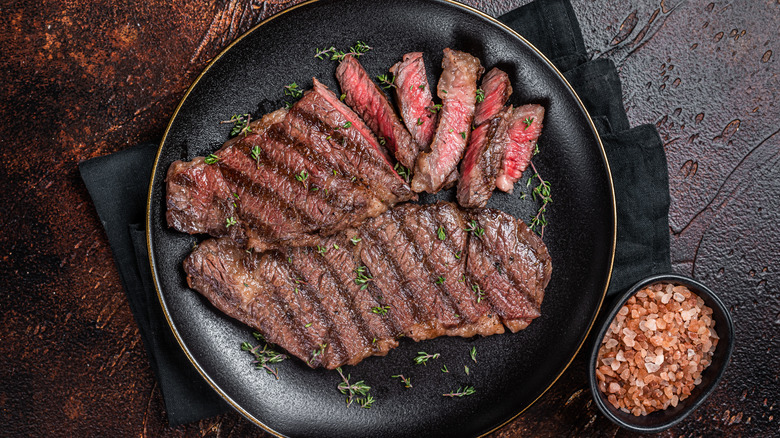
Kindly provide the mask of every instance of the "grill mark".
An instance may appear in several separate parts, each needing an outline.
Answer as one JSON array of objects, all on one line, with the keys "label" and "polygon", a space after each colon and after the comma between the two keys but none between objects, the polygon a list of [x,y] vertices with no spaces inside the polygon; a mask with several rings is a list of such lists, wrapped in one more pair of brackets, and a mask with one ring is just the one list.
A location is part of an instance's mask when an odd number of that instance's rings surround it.
[{"label": "grill mark", "polygon": [[[279,144],[289,149],[294,149],[301,160],[307,173],[311,174],[307,165],[306,159],[317,164],[314,159],[303,154],[298,150],[302,147],[309,148],[305,145],[302,145],[294,139],[287,135],[278,125],[274,125],[266,131],[265,138],[269,141],[264,144],[272,142]],[[266,148],[262,146],[260,147],[263,166],[264,165],[278,171],[276,173],[282,176],[293,185],[300,182],[295,178],[300,172],[296,173],[294,168],[288,166],[284,161],[276,160],[268,153]],[[306,198],[313,197],[317,197],[332,208],[333,207],[329,201],[320,190],[312,192],[306,184]],[[247,155],[250,160],[252,158]]]},{"label": "grill mark", "polygon": [[[349,270],[345,269],[340,271],[335,269],[329,260],[328,265],[331,268],[334,275],[340,282],[340,284],[345,284],[352,285],[354,279],[352,276],[355,270]],[[385,328],[387,333],[391,336],[394,336],[400,332],[397,327],[390,318],[384,318],[380,315],[377,315],[377,318]],[[351,262],[357,266],[366,265],[362,258],[357,262],[355,262],[354,258],[356,254],[359,255],[362,250],[362,244],[361,242],[352,254]],[[372,293],[375,288],[369,287],[365,289],[366,293],[374,304],[381,305],[376,296]],[[354,292],[349,289],[349,287],[346,287],[347,292],[354,298],[362,292],[358,290]],[[364,241],[370,240],[370,237],[363,235]],[[347,273],[343,279],[341,273]],[[357,288],[360,286],[355,285],[350,287]],[[377,288],[376,289],[381,292],[381,289]],[[383,338],[378,338],[376,339],[380,340]]]},{"label": "grill mark", "polygon": [[[295,317],[295,313],[290,309],[286,310],[284,305],[285,299],[279,295],[278,288],[274,286],[272,279],[267,278],[262,271],[255,271],[267,284],[271,285],[270,289],[269,298],[275,306],[280,314],[282,314],[290,331],[304,350],[305,351],[314,351],[315,340],[302,330],[303,324]],[[271,261],[273,271],[278,274],[282,267],[279,263],[278,259],[280,255],[278,251],[264,255]]]},{"label": "grill mark", "polygon": [[[313,231],[317,226],[315,219],[305,212],[300,210],[293,204],[287,200],[285,196],[268,186],[259,184],[254,181],[249,179],[249,176],[239,170],[225,166],[223,170],[223,175],[225,179],[232,187],[235,193],[243,192],[244,197],[248,194],[257,200],[261,210],[265,206],[273,207],[290,221],[300,221],[306,230]],[[241,216],[252,219],[252,224],[266,224],[267,221],[253,213],[246,208],[241,208],[240,211]]]},{"label": "grill mark", "polygon": [[[296,125],[291,121],[288,125],[288,129],[298,132],[304,137],[308,135],[312,136],[316,135],[320,137],[316,141],[327,143],[331,154],[315,154],[320,157],[328,160],[323,161],[328,169],[327,175],[330,180],[338,181],[342,184],[355,185],[367,205],[375,196],[366,184],[359,171],[353,164],[348,157],[344,156],[342,166],[336,159],[335,154],[342,154],[345,148],[343,143],[335,143],[334,136],[344,140],[343,134],[331,129],[321,121],[313,119],[305,112],[295,109],[292,116],[296,116],[308,125],[318,125],[304,133],[303,128]],[[332,198],[326,200],[331,201],[342,201],[335,204],[339,208],[350,207],[349,196],[353,193],[336,189]],[[286,135],[290,135],[296,145],[303,145],[311,151],[312,149],[307,143],[285,132]],[[330,140],[324,135],[330,130]],[[337,174],[331,175],[335,169]],[[351,182],[353,176],[357,179]]]},{"label": "grill mark", "polygon": [[370,347],[374,351],[378,350],[376,344],[372,343],[372,339],[376,337],[374,333],[370,331],[369,325],[355,306],[355,301],[350,293],[348,289],[344,288],[339,278],[337,278],[332,265],[328,263],[324,256],[314,256],[315,261],[323,272],[330,278],[337,292],[357,329],[361,334],[366,345]]},{"label": "grill mark", "polygon": [[[345,150],[354,155],[359,162],[363,162],[370,168],[369,173],[379,174],[387,183],[387,187],[368,178],[353,162],[355,158],[345,157],[346,164],[350,166],[348,172],[370,190],[385,194],[395,199],[394,203],[401,200],[401,196],[394,193],[394,185],[405,183],[395,172],[389,164],[385,162],[379,153],[375,154],[370,153],[369,149],[373,147],[369,144],[364,145],[345,134],[342,130],[332,126],[321,119],[314,113],[310,113],[306,110],[294,107],[293,114],[297,116],[305,123],[310,126],[313,133],[317,133],[321,136],[332,137],[328,141],[332,148]],[[388,200],[382,199],[383,203],[388,204]],[[387,165],[387,172],[381,170]]]},{"label": "grill mark", "polygon": [[[460,268],[459,270],[461,274],[465,274],[467,258],[467,246],[461,251],[460,258],[456,257],[457,252],[455,249],[456,243],[452,234],[447,234],[446,239],[439,243],[448,250],[449,254],[455,259]],[[461,305],[458,297],[449,294],[449,288],[444,289],[450,297],[452,305],[457,309],[459,315],[465,320],[466,316],[464,313],[469,313],[482,314],[477,307],[480,303],[468,304]],[[437,231],[440,226],[446,230],[445,223],[439,220],[435,213],[439,212],[445,207],[441,206],[436,206],[436,210],[434,213],[433,209],[427,209],[423,211],[429,218],[431,223],[435,225]],[[470,306],[474,310],[465,312],[466,306]],[[468,235],[466,235],[466,243],[468,243]],[[459,288],[456,283],[453,288]],[[460,277],[458,277],[455,281],[459,281]],[[456,221],[455,226],[459,226]]]},{"label": "grill mark", "polygon": [[[410,245],[414,254],[431,282],[433,289],[438,292],[438,296],[445,305],[451,310],[454,310],[450,313],[454,318],[455,312],[459,312],[459,309],[453,304],[452,299],[445,287],[441,284],[437,284],[433,281],[439,277],[432,267],[429,259],[424,254],[412,235],[408,227],[404,227],[398,216],[399,213],[395,210],[388,216],[395,222],[403,237]],[[438,321],[444,325],[445,321],[444,315],[437,315]],[[416,209],[408,213],[415,214],[419,214],[422,209]],[[455,326],[459,323],[456,318]],[[434,303],[436,303],[440,300],[435,300]]]},{"label": "grill mark", "polygon": [[[314,279],[305,277],[301,271],[294,264],[289,261],[289,255],[294,260],[298,259],[295,252],[287,253],[288,257],[280,262],[289,271],[293,289],[297,287],[298,291],[297,296],[308,302],[310,306],[314,309],[318,321],[326,330],[327,334],[324,340],[327,345],[323,354],[319,356],[321,362],[324,366],[326,357],[332,360],[342,361],[348,358],[349,356],[341,340],[335,323],[320,301],[317,295],[316,289],[309,285]],[[309,322],[304,322],[297,327],[302,331],[306,328],[305,325]],[[297,252],[308,252],[309,248],[301,248]],[[295,279],[303,280],[299,284],[295,283]],[[314,348],[321,348],[317,344]]]},{"label": "grill mark", "polygon": [[[502,271],[500,274],[495,266],[497,262],[492,252],[488,250],[482,239],[477,238],[480,252],[488,262],[488,266],[492,269],[482,278],[487,278],[494,272],[498,273],[499,276],[512,286],[525,301],[532,305],[539,312],[535,301],[529,299],[528,295],[525,291],[525,288],[519,286],[519,284],[510,276],[504,274]],[[511,318],[507,316],[501,316],[504,312],[500,312],[500,306],[491,299],[492,294],[485,294],[497,314],[501,317],[502,321],[506,319],[511,321],[526,318]],[[479,280],[475,282],[481,287],[484,292],[488,290]],[[509,303],[509,310],[516,306]],[[495,300],[499,300],[497,296]]]},{"label": "grill mark", "polygon": [[[400,287],[401,298],[407,305],[411,311],[413,323],[419,325],[427,324],[429,321],[425,318],[426,312],[420,308],[412,292],[408,287],[409,279],[399,267],[395,259],[389,256],[386,248],[391,243],[380,237],[378,232],[371,227],[365,227],[360,229],[368,238],[383,249],[378,252],[379,256],[392,270],[391,274],[396,278]],[[396,333],[404,333],[411,327],[405,327],[393,318],[392,322],[395,329]]]}]

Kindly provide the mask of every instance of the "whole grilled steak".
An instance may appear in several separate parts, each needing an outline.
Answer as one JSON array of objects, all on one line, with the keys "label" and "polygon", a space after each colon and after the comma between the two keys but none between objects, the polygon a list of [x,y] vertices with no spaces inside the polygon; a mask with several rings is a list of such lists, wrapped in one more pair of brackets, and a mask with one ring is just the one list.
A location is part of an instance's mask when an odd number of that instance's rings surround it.
[{"label": "whole grilled steak", "polygon": [[421,152],[417,159],[412,185],[413,191],[435,193],[441,189],[457,166],[462,157],[467,144],[474,116],[477,82],[483,71],[480,60],[466,53],[445,48],[442,64],[443,70],[437,88],[437,94],[442,101],[437,129],[429,151]]},{"label": "whole grilled steak", "polygon": [[414,198],[408,184],[396,174],[366,125],[326,87],[315,80],[315,86],[275,123],[229,141],[212,158],[212,165],[200,157],[188,163],[177,161],[172,164],[167,175],[167,219],[171,227],[187,233],[208,233],[215,237],[228,236],[249,247],[260,250],[286,245],[307,245],[321,233],[327,235],[361,223],[367,218],[376,216],[394,204]]},{"label": "whole grilled steak", "polygon": [[518,180],[531,161],[536,144],[542,129],[545,110],[541,105],[529,104],[514,109],[509,128],[509,142],[507,146],[502,165],[496,180],[496,186],[503,191],[512,193],[514,185]]},{"label": "whole grilled steak", "polygon": [[351,55],[347,55],[341,62],[337,68],[336,77],[345,96],[345,102],[358,113],[375,134],[380,138],[401,164],[407,167],[413,166],[418,153],[418,145],[396,115],[395,110],[384,93],[371,79],[358,60]]},{"label": "whole grilled steak", "polygon": [[[430,145],[436,128],[437,112],[433,102],[424,63],[422,52],[414,52],[404,55],[403,60],[392,66],[390,70],[394,78],[396,100],[403,120],[408,130],[418,145],[419,150],[424,150]],[[414,161],[407,166],[413,169]]]},{"label": "whole grilled steak", "polygon": [[231,238],[206,240],[183,262],[189,286],[203,294],[218,309],[261,332],[269,342],[277,344],[312,367],[334,368],[347,364],[353,365],[371,355],[384,355],[398,344],[397,337],[404,336],[418,341],[444,335],[465,337],[503,333],[506,326],[513,332],[524,328],[539,315],[544,292],[551,275],[551,262],[544,243],[520,221],[505,213],[488,209],[465,211],[450,203],[432,205],[405,204],[367,221],[360,227],[320,239],[315,247],[291,247],[259,253],[248,253]]}]

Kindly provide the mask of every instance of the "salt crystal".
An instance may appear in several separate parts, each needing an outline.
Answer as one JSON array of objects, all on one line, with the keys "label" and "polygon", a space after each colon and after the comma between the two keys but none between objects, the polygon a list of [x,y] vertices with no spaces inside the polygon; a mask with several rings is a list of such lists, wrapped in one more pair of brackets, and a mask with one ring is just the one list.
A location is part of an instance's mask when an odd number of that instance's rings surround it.
[{"label": "salt crystal", "polygon": [[628,328],[624,328],[623,331],[622,331],[625,336],[630,338],[633,339],[635,338],[637,334],[632,330]]},{"label": "salt crystal", "polygon": [[618,361],[625,362],[626,360],[623,350],[619,350],[614,358]]},{"label": "salt crystal", "polygon": [[657,330],[657,328],[656,319],[654,318],[652,319],[648,319],[646,322],[646,326],[649,330],[653,331]]},{"label": "salt crystal", "polygon": [[616,339],[612,338],[610,338],[606,343],[606,345],[605,345],[607,349],[611,349],[617,346],[618,345],[618,341]]},{"label": "salt crystal", "polygon": [[626,337],[623,338],[623,342],[627,348],[633,348],[635,343],[634,342],[633,338],[630,338],[626,336]]},{"label": "salt crystal", "polygon": [[673,296],[674,300],[678,302],[682,302],[685,301],[685,297],[680,293],[676,292],[674,292]]},{"label": "salt crystal", "polygon": [[619,391],[620,390],[620,386],[619,384],[615,382],[611,382],[608,389],[610,393],[615,393]]},{"label": "salt crystal", "polygon": [[695,354],[695,352],[694,350],[689,348],[687,351],[687,357],[689,360],[692,359]]},{"label": "salt crystal", "polygon": [[612,361],[614,362],[611,362],[610,366],[613,371],[617,371],[620,367],[620,362],[616,361]]},{"label": "salt crystal", "polygon": [[656,365],[660,365],[663,364],[664,360],[664,358],[663,354],[659,354],[655,356],[654,362]]},{"label": "salt crystal", "polygon": [[602,359],[602,363],[607,366],[610,366],[615,360],[615,358],[609,357]]},{"label": "salt crystal", "polygon": [[640,321],[639,326],[640,330],[644,332],[648,331],[648,327],[645,321],[643,320],[644,321]]},{"label": "salt crystal", "polygon": [[655,365],[657,364],[653,363],[647,362],[649,363],[645,363],[645,367],[648,373],[653,373],[659,370],[660,369],[660,365]]},{"label": "salt crystal", "polygon": [[670,300],[672,295],[667,293],[668,294],[664,294],[661,298],[661,302],[664,304],[668,304]]}]

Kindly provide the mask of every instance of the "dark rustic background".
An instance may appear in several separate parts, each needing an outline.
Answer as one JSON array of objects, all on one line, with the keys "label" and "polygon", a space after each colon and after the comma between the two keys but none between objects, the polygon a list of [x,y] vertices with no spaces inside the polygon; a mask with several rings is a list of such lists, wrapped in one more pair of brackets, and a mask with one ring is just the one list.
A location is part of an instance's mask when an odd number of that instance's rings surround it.
[{"label": "dark rustic background", "polygon": [[[119,280],[105,235],[76,169],[79,161],[121,150],[139,142],[157,142],[184,91],[213,56],[235,38],[266,17],[299,1],[272,0],[103,2],[50,0],[0,2],[1,87],[0,250],[0,370],[0,435],[125,436],[267,436],[235,412],[176,428],[168,428],[165,408]],[[778,294],[780,251],[780,72],[780,0],[624,2],[573,0],[591,57],[609,57],[616,62],[624,85],[624,100],[632,125],[655,123],[664,140],[670,173],[672,260],[675,271],[696,277],[714,288],[731,308],[736,328],[736,353],[722,383],[710,399],[686,421],[662,435],[780,435],[779,343],[780,305]],[[628,435],[599,414],[590,397],[582,354],[557,383],[534,406],[492,436]],[[473,0],[466,2],[494,16],[526,2]]]}]

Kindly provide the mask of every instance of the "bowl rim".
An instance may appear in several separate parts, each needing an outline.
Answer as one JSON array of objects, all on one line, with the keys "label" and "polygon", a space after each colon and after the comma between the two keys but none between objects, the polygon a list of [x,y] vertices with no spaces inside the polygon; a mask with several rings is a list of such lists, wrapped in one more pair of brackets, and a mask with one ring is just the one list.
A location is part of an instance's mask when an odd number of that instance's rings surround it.
[{"label": "bowl rim", "polygon": [[[662,274],[654,274],[637,282],[619,297],[612,306],[607,317],[602,323],[597,335],[593,342],[588,368],[590,387],[593,399],[601,412],[614,423],[631,431],[643,433],[656,433],[667,429],[679,423],[699,407],[709,396],[719,384],[731,359],[734,346],[734,333],[733,320],[727,307],[714,291],[696,279],[675,273],[666,273]],[[710,386],[703,391],[695,401],[678,415],[665,423],[653,427],[642,426],[628,422],[617,416],[610,410],[601,394],[595,374],[595,368],[599,350],[607,329],[627,300],[644,287],[659,282],[667,282],[691,285],[709,297],[724,315],[726,322],[725,327],[721,326],[715,329],[721,341],[718,345],[726,346],[726,352],[724,360]]]}]

